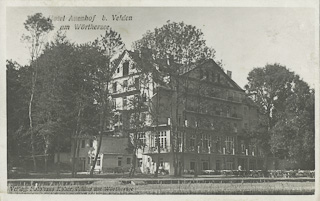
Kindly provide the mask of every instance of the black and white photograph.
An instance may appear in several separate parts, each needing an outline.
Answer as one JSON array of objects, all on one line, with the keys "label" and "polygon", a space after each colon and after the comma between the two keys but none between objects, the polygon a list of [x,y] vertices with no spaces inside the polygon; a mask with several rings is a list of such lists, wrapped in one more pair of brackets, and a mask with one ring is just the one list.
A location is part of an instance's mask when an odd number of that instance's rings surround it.
[{"label": "black and white photograph", "polygon": [[316,140],[317,94],[319,78],[319,24],[318,7],[299,6],[206,6],[193,7],[173,6],[87,6],[83,7],[49,6],[7,6],[5,16],[5,84],[6,110],[5,114],[6,124],[5,135],[1,137],[6,143],[6,174],[6,194],[111,195],[221,195],[229,196],[254,195],[303,195],[315,198],[317,174]]}]

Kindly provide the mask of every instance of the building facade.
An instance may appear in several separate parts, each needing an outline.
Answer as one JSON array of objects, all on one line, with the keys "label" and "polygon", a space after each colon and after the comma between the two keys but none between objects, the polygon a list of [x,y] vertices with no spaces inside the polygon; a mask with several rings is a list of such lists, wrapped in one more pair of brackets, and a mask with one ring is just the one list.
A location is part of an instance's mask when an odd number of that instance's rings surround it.
[{"label": "building facade", "polygon": [[[207,60],[197,65],[191,65],[187,67],[177,66],[178,72],[174,75],[164,74],[160,67],[156,65],[157,73],[161,75],[161,82],[157,81],[152,72],[141,72],[142,69],[155,68],[149,63],[143,63],[139,52],[125,51],[120,57],[110,88],[115,115],[110,127],[114,136],[128,138],[137,138],[141,144],[136,151],[137,163],[141,171],[145,173],[154,173],[158,161],[162,170],[166,170],[170,175],[179,170],[186,173],[195,171],[199,173],[204,170],[232,170],[240,168],[247,170],[268,168],[273,169],[271,161],[267,163],[268,167],[265,167],[263,155],[259,147],[255,146],[254,142],[248,135],[254,128],[259,118],[257,108],[252,101],[245,93],[232,79],[232,74],[229,70],[227,73],[212,60]],[[175,65],[168,60],[165,64],[166,68]],[[134,104],[137,99],[140,104]],[[134,121],[138,116],[139,121]]]}]

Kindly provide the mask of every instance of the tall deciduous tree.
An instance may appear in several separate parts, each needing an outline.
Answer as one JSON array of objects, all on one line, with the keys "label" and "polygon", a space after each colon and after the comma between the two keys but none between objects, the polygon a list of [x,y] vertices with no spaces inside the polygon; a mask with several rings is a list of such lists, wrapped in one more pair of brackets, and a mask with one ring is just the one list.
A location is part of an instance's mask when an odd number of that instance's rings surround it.
[{"label": "tall deciduous tree", "polygon": [[[47,172],[47,166],[48,156],[56,151],[57,151],[59,157],[62,142],[70,142],[68,134],[70,131],[66,128],[72,128],[72,122],[74,118],[69,118],[73,108],[66,104],[69,103],[71,98],[71,94],[65,93],[66,86],[70,87],[69,82],[73,80],[68,78],[72,72],[72,66],[76,64],[77,60],[75,52],[75,46],[66,40],[65,36],[60,33],[57,35],[52,42],[47,44],[44,49],[43,53],[36,61],[41,68],[38,69],[37,78],[37,83],[36,91],[37,95],[34,99],[33,120],[35,124],[34,129],[35,137],[39,140],[38,147],[44,156],[45,166],[45,172]],[[59,173],[59,164],[58,166],[58,175]]]},{"label": "tall deciduous tree", "polygon": [[29,152],[30,140],[27,140],[25,134],[29,128],[28,117],[28,92],[30,84],[30,68],[27,66],[24,67],[13,61],[7,60],[6,66],[7,90],[7,128],[8,166],[23,166],[26,164],[23,164],[24,158]]},{"label": "tall deciduous tree", "polygon": [[[207,46],[205,40],[204,40],[202,31],[194,26],[185,24],[184,22],[177,23],[168,21],[166,24],[159,28],[155,28],[154,31],[147,31],[140,40],[133,43],[133,49],[141,51],[147,48],[150,52],[150,58],[157,68],[161,68],[162,77],[169,81],[167,84],[170,88],[174,90],[176,94],[170,105],[175,106],[170,117],[171,121],[171,146],[173,153],[174,175],[178,176],[178,160],[175,153],[178,151],[179,147],[174,145],[177,144],[175,139],[178,135],[178,120],[180,112],[178,106],[182,102],[181,93],[182,86],[180,78],[181,74],[188,65],[197,64],[205,59],[214,58],[215,53],[214,49]],[[159,140],[157,140],[158,144]]]},{"label": "tall deciduous tree", "polygon": [[260,144],[267,152],[266,148],[270,148],[272,153],[281,158],[287,158],[296,162],[300,162],[300,167],[314,167],[314,91],[297,75],[293,72],[289,71],[286,67],[279,64],[270,65],[268,63],[265,67],[253,69],[248,76],[248,85],[245,86],[248,93],[254,95],[254,100],[260,108],[261,116],[259,127],[259,132],[255,133],[257,139],[261,138],[265,140],[260,140]]},{"label": "tall deciduous tree", "polygon": [[93,175],[94,169],[100,153],[101,146],[103,134],[105,130],[105,126],[107,118],[110,113],[110,103],[108,98],[110,94],[108,90],[109,83],[115,70],[115,62],[112,62],[112,60],[116,55],[119,52],[123,51],[124,47],[120,34],[115,31],[109,26],[104,35],[97,39],[95,41],[92,45],[91,50],[96,51],[93,54],[92,51],[87,51],[87,54],[92,53],[89,58],[82,62],[87,62],[92,68],[92,75],[95,85],[95,101],[97,102],[99,117],[99,136],[98,145],[95,158],[92,165],[90,173],[91,177]]},{"label": "tall deciduous tree", "polygon": [[39,56],[42,50],[45,38],[45,37],[54,27],[50,19],[46,18],[40,13],[37,13],[33,15],[28,17],[24,24],[25,28],[28,32],[28,35],[23,35],[23,39],[29,43],[29,47],[31,59],[32,76],[31,77],[31,88],[29,106],[29,121],[30,133],[32,152],[32,156],[34,164],[34,169],[36,172],[37,168],[35,154],[34,135],[33,128],[32,111],[32,107],[35,91],[37,80],[38,66],[36,60]]}]

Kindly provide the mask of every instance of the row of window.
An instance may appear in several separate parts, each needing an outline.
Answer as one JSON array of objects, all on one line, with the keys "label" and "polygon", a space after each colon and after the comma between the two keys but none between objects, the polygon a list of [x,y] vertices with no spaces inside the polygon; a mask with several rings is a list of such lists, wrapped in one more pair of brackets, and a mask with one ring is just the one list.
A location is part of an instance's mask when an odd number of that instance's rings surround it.
[{"label": "row of window", "polygon": [[[115,81],[112,85],[112,91],[113,93],[124,92],[133,87],[133,88],[138,89],[140,89],[140,80],[138,77],[134,79],[134,81],[133,86],[128,86],[128,80],[124,80],[122,83],[122,86],[119,82]],[[119,87],[123,86],[122,87],[122,88]]]},{"label": "row of window", "polygon": [[[121,98],[113,98],[112,102],[113,106],[112,105],[113,109],[118,110],[124,109],[123,110],[135,109],[134,108],[142,107],[141,103],[147,102],[147,96],[144,92],[142,95],[136,94],[133,96],[128,96],[130,97],[125,96]],[[122,101],[122,106],[121,103],[121,99]]]},{"label": "row of window", "polygon": [[[94,157],[91,157],[91,160],[90,157],[88,157],[88,164],[91,164],[92,165],[95,159]],[[122,165],[122,157],[118,157],[118,166],[121,167]],[[96,166],[100,166],[101,164],[101,159],[99,156],[96,163]],[[126,158],[126,164],[129,165],[131,164],[131,158],[127,157],[129,158]]]}]

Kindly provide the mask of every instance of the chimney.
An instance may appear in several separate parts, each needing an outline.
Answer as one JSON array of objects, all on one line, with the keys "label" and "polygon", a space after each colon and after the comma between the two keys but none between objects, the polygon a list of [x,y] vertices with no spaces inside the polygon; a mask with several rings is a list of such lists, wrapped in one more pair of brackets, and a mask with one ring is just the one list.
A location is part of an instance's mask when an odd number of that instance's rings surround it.
[{"label": "chimney", "polygon": [[232,71],[227,70],[227,74],[232,80]]}]

